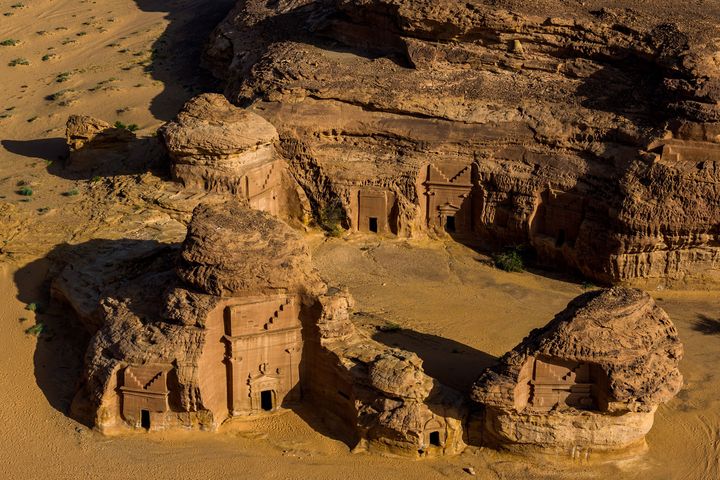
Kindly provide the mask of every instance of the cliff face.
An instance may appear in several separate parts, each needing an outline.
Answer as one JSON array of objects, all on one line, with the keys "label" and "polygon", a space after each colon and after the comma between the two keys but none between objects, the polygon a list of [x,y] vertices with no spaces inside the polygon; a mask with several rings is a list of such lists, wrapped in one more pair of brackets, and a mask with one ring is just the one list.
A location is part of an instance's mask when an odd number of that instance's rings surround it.
[{"label": "cliff face", "polygon": [[531,244],[544,264],[570,266],[599,281],[675,282],[714,279],[720,266],[720,194],[717,169],[720,158],[720,45],[711,37],[720,9],[710,2],[682,8],[653,1],[634,6],[592,1],[569,5],[565,2],[357,0],[334,1],[248,1],[241,2],[216,30],[207,49],[207,62],[218,76],[227,79],[227,98],[265,117],[278,129],[281,150],[316,211],[339,202],[349,228],[411,236],[445,230],[467,241],[493,246]]}]

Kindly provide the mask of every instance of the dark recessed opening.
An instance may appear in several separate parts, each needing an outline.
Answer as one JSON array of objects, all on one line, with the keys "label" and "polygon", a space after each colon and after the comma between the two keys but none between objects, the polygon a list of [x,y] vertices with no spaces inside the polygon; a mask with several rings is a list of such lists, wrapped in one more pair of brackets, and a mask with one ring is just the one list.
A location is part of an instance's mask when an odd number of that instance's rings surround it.
[{"label": "dark recessed opening", "polygon": [[436,431],[432,431],[434,432],[430,432],[429,439],[429,443],[434,446],[441,446],[440,437],[440,432]]},{"label": "dark recessed opening", "polygon": [[454,233],[456,230],[456,221],[455,216],[447,216],[446,219],[445,226],[445,230],[450,233]]},{"label": "dark recessed opening", "polygon": [[150,420],[150,412],[147,410],[141,410],[141,425],[143,429],[149,430],[151,425]]},{"label": "dark recessed opening", "polygon": [[564,244],[566,240],[566,236],[565,231],[564,229],[560,229],[557,236],[556,243],[556,247],[560,247]]},{"label": "dark recessed opening", "polygon": [[262,410],[268,411],[272,411],[274,406],[273,403],[273,393],[271,390],[261,391],[261,406]]},{"label": "dark recessed opening", "polygon": [[375,217],[369,217],[369,231],[372,232],[377,233],[378,231],[378,219]]}]

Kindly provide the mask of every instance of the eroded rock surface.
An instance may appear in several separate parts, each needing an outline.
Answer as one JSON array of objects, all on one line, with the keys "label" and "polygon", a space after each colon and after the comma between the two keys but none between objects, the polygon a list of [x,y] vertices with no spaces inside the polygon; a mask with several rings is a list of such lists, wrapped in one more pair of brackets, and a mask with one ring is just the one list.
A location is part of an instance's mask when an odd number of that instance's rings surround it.
[{"label": "eroded rock surface", "polygon": [[319,298],[323,313],[313,330],[312,341],[306,346],[311,353],[307,373],[308,377],[307,388],[310,398],[326,407],[326,420],[335,428],[350,435],[356,444],[356,449],[414,457],[421,457],[458,454],[465,448],[463,433],[468,411],[463,396],[424,373],[421,359],[413,353],[385,346],[361,334],[350,321],[353,302],[348,293],[333,289]]},{"label": "eroded rock surface", "polygon": [[488,246],[531,244],[544,264],[569,266],[601,282],[641,281],[647,284],[718,280],[720,219],[718,123],[720,119],[720,47],[714,30],[720,16],[718,5],[681,6],[671,2],[650,2],[609,9],[605,1],[569,2],[367,0],[251,2],[241,2],[217,29],[207,51],[208,63],[218,76],[227,80],[226,96],[269,120],[278,129],[281,149],[297,179],[317,209],[340,202],[350,229],[411,236],[442,230]]},{"label": "eroded rock surface", "polygon": [[502,358],[497,366],[485,372],[473,387],[472,398],[485,407],[482,443],[513,449],[527,450],[534,449],[555,451],[574,455],[585,454],[591,451],[614,451],[644,446],[644,436],[651,429],[656,406],[672,399],[682,388],[682,377],[678,369],[683,350],[675,328],[666,314],[646,292],[616,287],[606,291],[589,293],[577,298],[547,326],[535,330],[516,347]]},{"label": "eroded rock surface", "polygon": [[308,207],[305,195],[287,171],[287,163],[276,151],[278,135],[274,126],[257,114],[230,104],[224,96],[215,94],[203,94],[189,101],[174,121],[164,126],[161,133],[171,158],[172,176],[190,190],[230,194],[253,207],[286,218],[304,219]]},{"label": "eroded rock surface", "polygon": [[60,255],[68,264],[52,282],[53,296],[71,306],[93,336],[87,351],[84,380],[72,409],[107,434],[133,429],[199,428],[212,430],[230,418],[271,414],[307,401],[319,406],[318,414],[328,419],[329,426],[347,436],[350,447],[414,457],[460,453],[463,448],[463,423],[467,413],[463,397],[425,374],[417,355],[385,346],[359,333],[349,319],[353,301],[348,292],[326,287],[313,268],[301,236],[269,213],[252,210],[235,200],[224,203],[202,204],[195,209],[183,245],[145,240],[93,241]]},{"label": "eroded rock surface", "polygon": [[312,270],[310,254],[300,234],[281,222],[273,220],[269,213],[251,210],[235,202],[228,202],[220,208],[215,205],[201,205],[194,212],[181,255],[178,272],[183,281],[206,293],[219,296],[246,296],[280,291],[309,292],[318,291],[318,280]]}]

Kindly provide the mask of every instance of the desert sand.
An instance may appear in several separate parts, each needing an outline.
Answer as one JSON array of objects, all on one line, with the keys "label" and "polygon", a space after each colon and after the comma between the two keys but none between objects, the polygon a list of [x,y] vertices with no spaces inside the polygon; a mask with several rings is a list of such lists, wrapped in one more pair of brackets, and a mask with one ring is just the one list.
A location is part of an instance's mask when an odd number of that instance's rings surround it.
[{"label": "desert sand", "polygon": [[[198,66],[199,47],[209,30],[233,3],[228,1],[192,0],[172,2],[130,0],[85,2],[38,0],[14,8],[15,1],[1,2],[0,39],[18,39],[17,46],[0,46],[1,92],[0,229],[0,292],[2,296],[0,350],[0,404],[2,477],[11,479],[70,478],[272,478],[365,479],[465,478],[470,466],[481,479],[545,478],[712,479],[720,477],[720,381],[715,366],[720,359],[720,298],[713,292],[659,291],[651,292],[678,327],[686,351],[681,367],[687,385],[677,398],[659,409],[645,455],[629,460],[592,459],[587,463],[548,458],[528,459],[472,447],[460,456],[419,462],[352,453],[342,441],[323,435],[321,418],[308,425],[312,412],[289,412],[253,423],[232,421],[216,433],[182,433],[103,437],[66,415],[79,376],[85,338],[66,310],[51,306],[38,313],[26,310],[28,303],[49,304],[47,254],[63,242],[78,243],[93,237],[113,238],[113,224],[135,205],[101,198],[92,181],[64,176],[56,163],[64,148],[63,130],[68,114],[81,113],[139,126],[138,134],[150,136],[196,92],[216,88]],[[355,323],[378,340],[416,352],[424,360],[427,372],[459,390],[467,387],[492,360],[517,344],[530,329],[543,325],[588,286],[542,272],[507,273],[494,269],[486,257],[458,244],[411,242],[357,235],[346,241],[309,234],[317,267],[326,280],[349,287],[358,301]],[[39,315],[48,329],[39,338],[25,333]],[[34,189],[30,202],[15,193],[21,180]],[[132,182],[133,176],[120,176],[103,182]],[[14,59],[26,59],[30,65],[8,66]],[[394,327],[383,333],[377,326],[389,321]],[[463,368],[449,368],[461,358]]]}]

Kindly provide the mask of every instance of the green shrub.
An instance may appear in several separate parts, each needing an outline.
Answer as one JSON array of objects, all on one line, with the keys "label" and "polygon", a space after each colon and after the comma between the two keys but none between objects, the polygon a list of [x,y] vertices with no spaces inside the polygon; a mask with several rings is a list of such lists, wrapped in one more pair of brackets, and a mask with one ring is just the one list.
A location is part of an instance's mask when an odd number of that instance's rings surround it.
[{"label": "green shrub", "polygon": [[31,187],[27,186],[23,186],[19,188],[17,192],[19,195],[28,197],[33,195],[33,191]]},{"label": "green shrub", "polygon": [[128,130],[129,131],[133,132],[138,130],[139,126],[136,124],[132,124],[128,125],[119,120],[115,122],[114,127],[118,129]]},{"label": "green shrub", "polygon": [[70,190],[62,193],[62,195],[68,197],[72,196],[76,196],[80,193],[79,192],[77,189],[74,188]]},{"label": "green shrub", "polygon": [[15,58],[8,63],[8,66],[13,67],[20,65],[24,65],[26,66],[30,64],[30,63],[27,59],[23,58]]},{"label": "green shrub", "polygon": [[43,323],[38,323],[35,325],[30,327],[25,330],[25,333],[31,335],[38,336],[44,332],[45,331],[45,327]]},{"label": "green shrub", "polygon": [[0,46],[16,46],[19,42],[19,40],[13,39],[6,39],[1,41],[0,42]]},{"label": "green shrub", "polygon": [[71,72],[62,72],[56,76],[55,81],[57,83],[62,83],[68,80],[71,74]]},{"label": "green shrub", "polygon": [[344,210],[340,201],[336,200],[325,205],[319,212],[318,225],[325,231],[328,236],[338,237],[342,236],[344,230],[341,225],[344,218]]},{"label": "green shrub", "polygon": [[40,307],[40,306],[38,303],[34,302],[31,303],[26,305],[25,310],[35,312],[39,311]]},{"label": "green shrub", "polygon": [[514,247],[516,248],[509,249],[504,252],[494,255],[493,260],[496,267],[507,272],[522,272],[524,269],[524,263],[520,247]]}]

